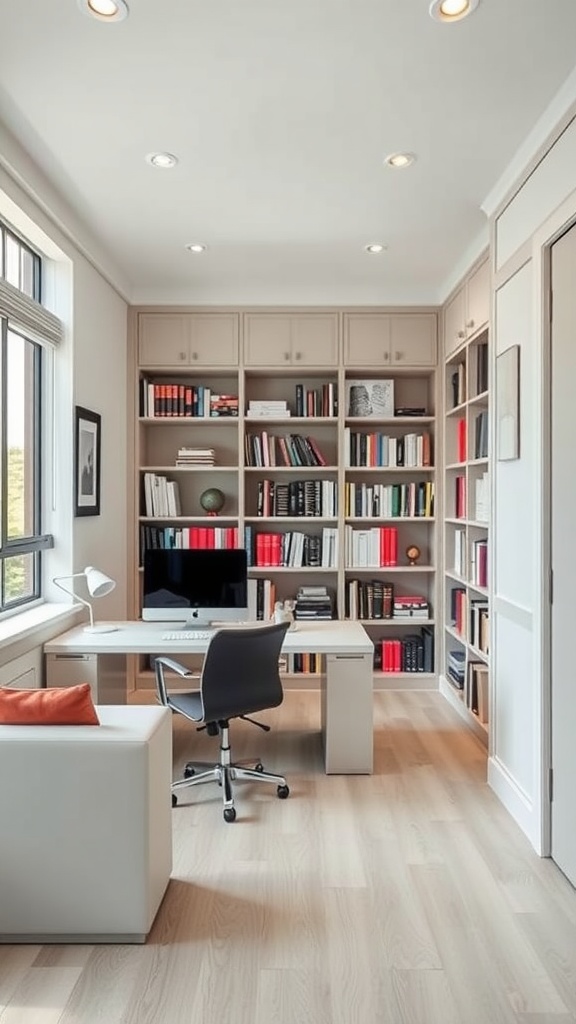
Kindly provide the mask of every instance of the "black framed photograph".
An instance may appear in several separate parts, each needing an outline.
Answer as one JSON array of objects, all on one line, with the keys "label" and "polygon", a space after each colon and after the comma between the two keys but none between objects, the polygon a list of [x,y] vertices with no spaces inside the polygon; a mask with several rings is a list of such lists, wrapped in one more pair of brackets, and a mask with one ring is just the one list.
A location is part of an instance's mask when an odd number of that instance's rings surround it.
[{"label": "black framed photograph", "polygon": [[76,405],[75,410],[75,472],[74,495],[74,516],[96,516],[100,514],[100,463],[101,441],[101,415]]}]

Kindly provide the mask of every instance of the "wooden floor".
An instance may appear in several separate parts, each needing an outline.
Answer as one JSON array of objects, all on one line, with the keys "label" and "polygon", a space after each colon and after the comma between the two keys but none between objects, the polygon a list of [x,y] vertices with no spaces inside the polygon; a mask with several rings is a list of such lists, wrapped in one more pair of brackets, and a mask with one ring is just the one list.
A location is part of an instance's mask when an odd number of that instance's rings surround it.
[{"label": "wooden floor", "polygon": [[[271,770],[285,770],[292,793],[287,801],[278,800],[272,787],[245,785],[237,789],[238,820],[230,826],[222,821],[218,786],[189,791],[190,801],[173,810],[175,845],[173,878],[146,946],[16,946],[0,948],[0,1024],[508,1024],[563,1024],[576,1021],[576,893],[550,860],[540,860],[485,784],[485,752],[439,694],[431,692],[375,693],[376,746],[375,773],[372,777],[324,776],[320,751],[318,694],[289,690],[282,708],[263,717],[275,727],[268,736],[242,722],[233,724],[233,752],[238,758],[258,750]],[[175,720],[177,769],[191,755],[211,757],[214,741]]]}]

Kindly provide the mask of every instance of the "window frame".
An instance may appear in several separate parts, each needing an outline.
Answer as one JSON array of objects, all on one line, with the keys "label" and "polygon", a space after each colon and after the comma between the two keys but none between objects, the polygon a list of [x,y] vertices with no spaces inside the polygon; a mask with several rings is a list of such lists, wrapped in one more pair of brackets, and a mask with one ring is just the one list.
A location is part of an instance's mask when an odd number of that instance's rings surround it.
[{"label": "window frame", "polygon": [[[54,343],[54,336],[44,337],[43,324],[45,318],[55,323],[49,325],[58,331],[59,322],[42,307],[42,255],[0,219],[0,305],[0,494],[2,498],[0,520],[0,616],[36,603],[43,597],[42,552],[54,546],[53,535],[42,532],[44,507],[42,461],[46,456],[43,433],[43,399],[46,370],[46,355],[44,348]],[[7,398],[9,333],[14,335],[33,346],[33,424],[32,509],[33,531],[28,537],[8,538],[8,407]],[[6,567],[9,560],[23,555],[32,555],[32,586],[25,596],[7,600],[5,591]],[[32,296],[7,280],[7,248],[9,240],[18,246],[19,256],[18,285],[24,276],[23,253],[32,261]],[[30,330],[37,324],[37,330]]]}]

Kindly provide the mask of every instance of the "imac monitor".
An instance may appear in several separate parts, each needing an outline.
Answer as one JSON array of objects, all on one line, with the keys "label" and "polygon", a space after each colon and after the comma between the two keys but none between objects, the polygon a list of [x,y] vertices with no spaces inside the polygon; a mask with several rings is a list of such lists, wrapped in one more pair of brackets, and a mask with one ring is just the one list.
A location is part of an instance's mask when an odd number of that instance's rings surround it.
[{"label": "imac monitor", "polygon": [[242,549],[173,549],[147,549],[144,558],[142,618],[147,621],[183,622],[183,628],[209,627],[212,620],[231,621],[242,621],[248,618],[247,552]]}]

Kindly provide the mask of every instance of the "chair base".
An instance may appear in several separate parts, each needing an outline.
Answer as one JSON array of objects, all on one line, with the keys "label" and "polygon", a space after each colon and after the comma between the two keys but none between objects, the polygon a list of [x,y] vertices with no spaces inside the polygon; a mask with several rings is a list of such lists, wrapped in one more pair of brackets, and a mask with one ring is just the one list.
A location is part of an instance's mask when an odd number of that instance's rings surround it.
[{"label": "chair base", "polygon": [[177,801],[177,791],[184,788],[201,785],[210,782],[216,782],[221,786],[223,803],[223,815],[225,820],[229,822],[235,820],[236,814],[233,795],[232,782],[237,781],[266,782],[277,785],[277,794],[280,799],[285,798],[290,794],[285,777],[254,768],[247,768],[237,764],[216,764],[206,770],[177,781],[172,784],[172,794],[173,806]]}]

